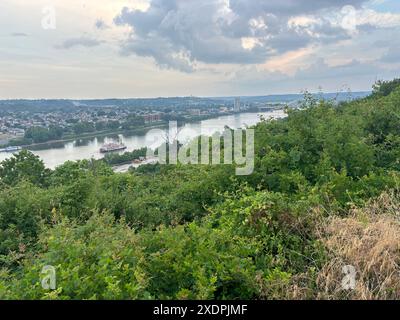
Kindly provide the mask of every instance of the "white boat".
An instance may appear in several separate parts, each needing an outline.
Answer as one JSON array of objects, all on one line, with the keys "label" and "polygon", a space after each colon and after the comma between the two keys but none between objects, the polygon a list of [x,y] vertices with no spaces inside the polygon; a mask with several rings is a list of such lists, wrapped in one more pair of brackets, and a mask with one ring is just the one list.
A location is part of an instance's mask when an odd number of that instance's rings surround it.
[{"label": "white boat", "polygon": [[127,149],[126,145],[114,143],[108,143],[110,144],[105,144],[104,146],[100,148],[100,152],[102,153],[106,153],[110,152],[119,151]]}]

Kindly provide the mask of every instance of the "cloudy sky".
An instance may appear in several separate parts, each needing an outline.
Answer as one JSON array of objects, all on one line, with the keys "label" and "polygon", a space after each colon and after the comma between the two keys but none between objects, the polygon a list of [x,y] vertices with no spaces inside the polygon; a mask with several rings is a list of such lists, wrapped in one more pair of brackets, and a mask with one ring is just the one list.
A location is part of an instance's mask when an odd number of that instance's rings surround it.
[{"label": "cloudy sky", "polygon": [[400,0],[93,0],[0,0],[0,99],[13,98],[99,98],[122,97],[259,95],[283,93],[298,93],[305,89],[312,91],[369,90],[375,79],[388,79],[400,76]]}]

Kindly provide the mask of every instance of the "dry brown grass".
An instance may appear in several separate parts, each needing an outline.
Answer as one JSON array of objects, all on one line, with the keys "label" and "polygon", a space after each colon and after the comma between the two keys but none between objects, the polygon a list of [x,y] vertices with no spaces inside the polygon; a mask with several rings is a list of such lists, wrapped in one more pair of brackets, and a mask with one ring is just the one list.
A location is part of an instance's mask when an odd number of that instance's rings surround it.
[{"label": "dry brown grass", "polygon": [[[313,295],[319,299],[400,299],[400,197],[393,192],[383,194],[380,198],[372,202],[363,209],[354,209],[347,218],[332,216],[319,227],[318,233],[321,241],[328,251],[328,261],[319,272],[317,278],[317,292]],[[354,266],[356,271],[356,285],[354,290],[343,290],[342,281],[344,276],[342,268],[347,265]]]},{"label": "dry brown grass", "polygon": [[[354,208],[344,217],[334,213],[328,217],[322,212],[327,212],[320,208],[316,208],[306,216],[312,218],[314,226],[308,229],[319,242],[326,253],[325,263],[321,267],[319,262],[311,263],[309,269],[300,274],[294,274],[286,282],[279,278],[266,284],[264,278],[257,278],[256,283],[260,286],[260,299],[281,299],[302,300],[306,299],[335,300],[345,299],[358,300],[373,300],[400,299],[400,193],[394,191],[383,194],[369,203],[363,208]],[[353,266],[356,272],[355,279],[355,288],[346,290],[342,285],[342,281],[346,275],[342,272],[344,266]]]}]

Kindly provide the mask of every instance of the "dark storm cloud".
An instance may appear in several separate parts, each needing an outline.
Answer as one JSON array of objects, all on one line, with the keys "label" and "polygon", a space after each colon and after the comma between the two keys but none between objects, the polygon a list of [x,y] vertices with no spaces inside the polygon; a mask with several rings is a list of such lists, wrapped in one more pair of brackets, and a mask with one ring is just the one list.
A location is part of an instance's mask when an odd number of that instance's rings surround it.
[{"label": "dark storm cloud", "polygon": [[295,15],[310,14],[325,9],[336,9],[341,8],[347,5],[351,5],[357,7],[366,2],[366,0],[268,0],[270,1],[262,0],[254,0],[250,1],[246,0],[229,0],[230,7],[233,11],[241,16],[253,17],[261,14],[270,13],[282,17],[286,17]]},{"label": "dark storm cloud", "polygon": [[[312,43],[328,43],[348,38],[347,32],[327,19],[319,18],[310,24],[292,25],[288,24],[291,18],[303,15],[317,14],[323,10],[339,10],[346,5],[360,6],[366,0],[252,0],[232,0],[228,1],[220,0],[152,0],[148,11],[132,10],[125,7],[114,21],[117,25],[127,25],[132,27],[132,34],[125,42],[122,49],[123,54],[136,54],[140,56],[151,57],[161,66],[173,68],[186,72],[192,71],[196,61],[217,64],[221,63],[250,64],[262,63],[270,56],[302,48]],[[253,44],[245,49],[242,44],[242,38],[253,38]]]},{"label": "dark storm cloud", "polygon": [[74,47],[94,47],[100,45],[102,42],[98,40],[90,38],[85,37],[82,37],[78,38],[72,38],[65,40],[62,44],[55,46],[58,49],[70,49]]}]

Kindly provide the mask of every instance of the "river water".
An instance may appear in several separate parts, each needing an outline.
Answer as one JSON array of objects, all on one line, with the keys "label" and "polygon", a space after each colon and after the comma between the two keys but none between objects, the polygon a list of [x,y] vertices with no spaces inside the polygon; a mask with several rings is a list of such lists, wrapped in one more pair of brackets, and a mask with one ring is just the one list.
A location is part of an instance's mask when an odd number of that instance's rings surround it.
[{"label": "river water", "polygon": [[[98,151],[104,144],[112,142],[120,142],[126,145],[127,149],[121,152],[131,151],[145,147],[155,148],[165,142],[167,129],[155,129],[147,132],[141,135],[130,135],[126,134],[110,135],[103,137],[95,137],[82,139],[78,139],[74,141],[53,143],[37,146],[31,149],[32,152],[40,157],[48,168],[53,169],[58,166],[69,160],[73,161],[92,158],[99,159],[105,156]],[[245,113],[223,116],[198,122],[188,123],[178,129],[178,133],[177,138],[180,142],[184,143],[200,135],[206,135],[210,136],[217,132],[223,132],[226,126],[236,129],[254,125],[260,121],[261,117],[267,118],[281,118],[286,116],[283,110],[274,110],[274,111],[255,113]],[[1,161],[13,155],[10,153],[0,153],[0,161]]]}]

